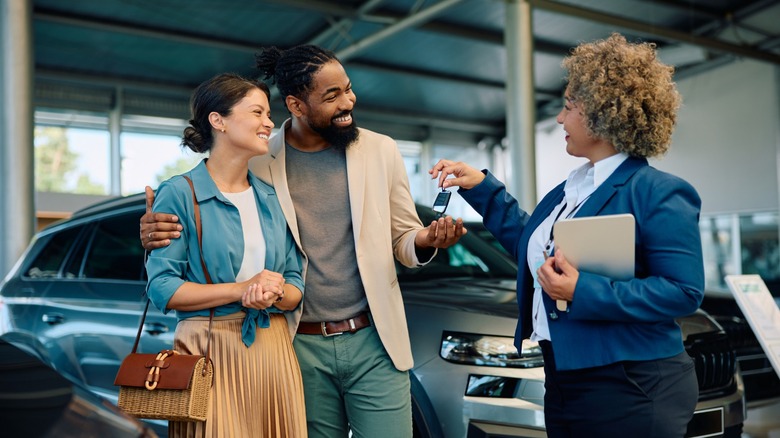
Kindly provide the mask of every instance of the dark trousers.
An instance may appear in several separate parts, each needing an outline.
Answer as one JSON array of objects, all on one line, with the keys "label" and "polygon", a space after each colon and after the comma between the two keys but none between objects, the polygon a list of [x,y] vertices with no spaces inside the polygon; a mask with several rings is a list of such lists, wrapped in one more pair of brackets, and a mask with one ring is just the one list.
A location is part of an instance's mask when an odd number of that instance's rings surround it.
[{"label": "dark trousers", "polygon": [[549,341],[540,341],[545,362],[545,388],[544,407],[547,436],[551,438],[682,438],[692,417],[698,397],[698,386],[693,361],[684,351],[675,357],[646,361],[625,361],[598,367],[568,371],[557,371],[551,345]]}]

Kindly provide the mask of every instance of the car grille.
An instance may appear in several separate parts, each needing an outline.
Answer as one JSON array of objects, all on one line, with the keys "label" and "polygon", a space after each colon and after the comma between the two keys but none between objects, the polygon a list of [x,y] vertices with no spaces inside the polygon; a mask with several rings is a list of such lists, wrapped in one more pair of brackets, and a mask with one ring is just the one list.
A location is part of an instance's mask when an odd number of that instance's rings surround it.
[{"label": "car grille", "polygon": [[736,356],[724,331],[689,336],[686,340],[686,352],[694,359],[697,378],[699,386],[700,398],[704,400],[714,398],[732,392],[736,383],[734,379],[736,368]]},{"label": "car grille", "polygon": [[748,349],[758,347],[760,348],[760,345],[748,323],[737,317],[729,317],[715,316],[716,321],[720,324],[727,333],[731,344],[734,349],[738,351],[744,349]]},{"label": "car grille", "polygon": [[716,316],[715,318],[727,333],[732,347],[736,353],[745,389],[745,397],[748,402],[770,399],[780,397],[780,381],[754,333],[747,322],[741,318],[729,316]]}]

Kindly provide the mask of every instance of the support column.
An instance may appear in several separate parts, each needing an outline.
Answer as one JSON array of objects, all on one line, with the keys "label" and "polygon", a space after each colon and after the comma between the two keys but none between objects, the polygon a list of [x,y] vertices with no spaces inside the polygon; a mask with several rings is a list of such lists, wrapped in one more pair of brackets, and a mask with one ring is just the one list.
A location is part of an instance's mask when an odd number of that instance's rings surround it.
[{"label": "support column", "polygon": [[[780,126],[775,125],[776,145],[776,167],[778,184],[778,188],[780,188]],[[780,112],[780,69],[776,68],[775,71],[775,82],[776,96],[778,97],[777,104],[778,111]],[[780,214],[780,189],[778,192],[778,211]],[[778,236],[780,240],[780,218],[779,216],[778,225]]]},{"label": "support column", "polygon": [[[430,175],[426,172],[435,164],[432,152],[433,145],[429,137],[420,143],[421,146],[419,159],[420,167],[420,174],[424,176],[420,179],[423,181],[427,181],[426,176]],[[437,193],[436,187],[433,180],[428,184],[422,184],[419,202],[426,205],[433,202]]]},{"label": "support column", "polygon": [[536,122],[533,56],[532,9],[527,0],[505,0],[506,18],[504,35],[507,54],[507,123],[507,141],[511,162],[507,169],[508,187],[523,209],[531,212],[537,203],[536,196],[535,127]]},{"label": "support column", "polygon": [[109,156],[110,164],[110,180],[109,195],[121,196],[121,158],[120,137],[122,129],[121,123],[123,111],[123,87],[116,85],[114,93],[114,102],[112,108],[109,113],[110,152]]},{"label": "support column", "polygon": [[0,275],[5,276],[29,243],[35,229],[34,186],[34,151],[33,136],[34,116],[32,92],[33,88],[34,67],[32,37],[32,2],[28,0],[0,0],[0,45],[2,49],[0,67],[0,182],[0,233],[2,244],[0,255]]}]

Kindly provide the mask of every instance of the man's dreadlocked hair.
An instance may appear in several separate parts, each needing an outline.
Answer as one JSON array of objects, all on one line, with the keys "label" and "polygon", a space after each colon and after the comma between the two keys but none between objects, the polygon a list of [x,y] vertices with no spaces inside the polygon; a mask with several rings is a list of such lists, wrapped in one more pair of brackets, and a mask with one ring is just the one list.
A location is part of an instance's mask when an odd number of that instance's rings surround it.
[{"label": "man's dreadlocked hair", "polygon": [[290,95],[306,101],[313,86],[313,76],[327,63],[333,61],[340,62],[332,51],[313,45],[299,45],[286,50],[281,50],[274,46],[264,49],[261,53],[256,55],[256,66],[264,80],[271,78],[284,98]]}]

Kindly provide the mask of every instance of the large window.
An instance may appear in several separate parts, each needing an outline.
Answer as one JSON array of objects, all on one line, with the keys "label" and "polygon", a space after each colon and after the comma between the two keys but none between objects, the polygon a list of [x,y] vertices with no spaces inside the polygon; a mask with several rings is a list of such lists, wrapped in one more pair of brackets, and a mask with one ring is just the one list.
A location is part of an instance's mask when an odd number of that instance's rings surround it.
[{"label": "large window", "polygon": [[109,193],[109,133],[104,130],[38,125],[34,130],[35,160],[35,187],[37,191],[45,192],[72,193],[95,195],[104,195]]},{"label": "large window", "polygon": [[[176,119],[127,115],[122,118],[118,154],[112,154],[112,143],[109,126],[110,122],[108,113],[65,111],[53,109],[38,109],[35,114],[36,125],[34,134],[35,156],[35,191],[89,195],[126,195],[141,192],[147,184],[155,189],[163,180],[192,168],[204,157],[180,146],[181,133],[187,121]],[[112,169],[121,169],[120,176],[112,175]]]},{"label": "large window", "polygon": [[420,142],[399,141],[397,143],[399,150],[403,158],[409,181],[411,194],[415,201],[424,203],[425,195],[422,190],[422,186],[423,176],[420,161],[422,146]]},{"label": "large window", "polygon": [[[432,205],[438,191],[438,180],[432,180],[428,170],[441,159],[448,159],[454,161],[462,161],[478,169],[490,167],[490,156],[488,151],[483,148],[445,145],[446,144],[434,144],[426,145],[416,142],[396,140],[400,151],[404,160],[408,176],[411,194],[415,202],[428,206]],[[455,195],[451,197],[446,214],[456,218],[460,217],[467,221],[481,221],[480,216],[459,196]],[[457,189],[449,189],[453,192]]]},{"label": "large window", "polygon": [[769,213],[757,213],[740,216],[739,220],[741,237],[741,258],[742,274],[757,274],[765,281],[775,296],[780,296],[780,243],[778,237],[779,224],[777,211]]},{"label": "large window", "polygon": [[[482,169],[487,168],[491,170],[489,151],[475,147],[452,146],[439,144],[435,144],[432,148],[431,153],[431,162],[424,165],[424,173],[427,177],[428,184],[435,184],[435,181],[431,181],[427,171],[441,159],[446,159],[454,161],[462,161],[477,169]],[[481,222],[481,218],[460,196],[452,195],[447,211],[447,214],[456,218],[460,217],[467,221],[477,221]],[[428,202],[433,203],[434,196]],[[449,189],[454,192],[458,189]]]},{"label": "large window", "polygon": [[780,242],[779,235],[780,225],[777,212],[751,213],[703,216],[700,223],[704,256],[706,289],[724,291],[729,290],[723,278],[727,275],[739,275],[756,274],[760,276],[774,296],[780,296]]},{"label": "large window", "polygon": [[200,162],[204,155],[194,153],[188,148],[183,148],[179,145],[181,140],[181,136],[152,134],[130,133],[122,133],[120,143],[122,162],[122,175],[121,182],[123,195],[127,195],[142,192],[147,185],[156,188],[163,181],[175,175],[188,171]]}]

